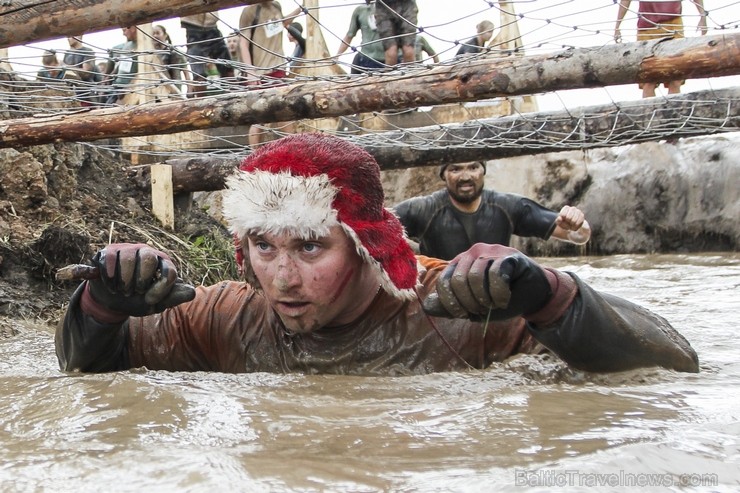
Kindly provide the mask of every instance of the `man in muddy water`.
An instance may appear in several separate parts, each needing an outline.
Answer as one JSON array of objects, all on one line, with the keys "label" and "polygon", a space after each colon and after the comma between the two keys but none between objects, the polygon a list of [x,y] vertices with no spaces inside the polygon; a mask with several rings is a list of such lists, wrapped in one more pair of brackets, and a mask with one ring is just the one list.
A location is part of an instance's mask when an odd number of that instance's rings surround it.
[{"label": "man in muddy water", "polygon": [[400,375],[483,368],[514,354],[551,351],[575,368],[591,371],[618,371],[649,366],[661,366],[681,371],[698,372],[698,357],[687,341],[661,317],[620,298],[595,291],[575,275],[543,267],[515,249],[499,245],[478,244],[449,262],[413,255],[397,217],[385,207],[378,163],[365,150],[334,135],[298,133],[267,144],[246,158],[238,170],[227,180],[222,209],[235,239],[237,262],[247,281],[227,281],[211,286],[194,288],[179,280],[176,267],[168,255],[144,244],[110,244],[94,256],[87,277],[73,295],[55,336],[59,366],[66,371],[101,372],[141,367],[170,371],[287,372],[375,375]]},{"label": "man in muddy water", "polygon": [[396,205],[394,209],[414,245],[422,255],[448,260],[467,250],[478,242],[509,246],[512,234],[526,237],[553,238],[579,245],[584,244],[590,239],[591,229],[582,211],[575,207],[566,205],[558,213],[546,208],[534,201],[516,194],[510,194],[484,189],[485,162],[476,162],[445,164],[440,167],[439,175],[447,187],[430,195],[410,198]]}]

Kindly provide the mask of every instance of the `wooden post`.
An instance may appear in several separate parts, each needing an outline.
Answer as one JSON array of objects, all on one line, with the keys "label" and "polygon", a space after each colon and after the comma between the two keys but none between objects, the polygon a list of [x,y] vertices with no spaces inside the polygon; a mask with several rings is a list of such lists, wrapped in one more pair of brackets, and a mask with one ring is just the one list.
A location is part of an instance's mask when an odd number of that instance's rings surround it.
[{"label": "wooden post", "polygon": [[306,17],[306,49],[305,58],[310,61],[296,71],[300,74],[304,76],[329,75],[345,75],[346,73],[339,65],[332,60],[323,35],[323,31],[319,23],[319,4],[318,0],[304,0],[304,7],[312,14]]},{"label": "wooden post", "polygon": [[[524,56],[524,51],[521,36],[518,26],[518,21],[513,3],[508,1],[500,1],[500,32],[490,41],[488,46],[498,51],[506,52],[507,56]],[[523,95],[525,96],[513,98],[513,110],[519,113],[532,112],[538,111],[538,104],[535,96],[529,95]]]},{"label": "wooden post", "polygon": [[174,205],[172,179],[172,167],[165,164],[157,164],[151,166],[152,211],[155,216],[163,225],[163,226],[172,230],[174,229]]},{"label": "wooden post", "polygon": [[11,65],[8,61],[8,48],[0,48],[0,70],[10,72],[14,71],[13,70]]}]

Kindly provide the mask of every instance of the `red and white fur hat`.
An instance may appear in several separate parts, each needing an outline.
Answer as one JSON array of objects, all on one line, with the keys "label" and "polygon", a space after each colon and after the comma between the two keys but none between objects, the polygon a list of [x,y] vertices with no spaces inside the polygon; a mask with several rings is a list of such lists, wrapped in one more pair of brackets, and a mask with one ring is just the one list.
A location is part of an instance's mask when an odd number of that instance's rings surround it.
[{"label": "red and white fur hat", "polygon": [[[408,243],[402,226],[395,214],[384,207],[384,194],[381,183],[379,166],[373,157],[359,146],[332,135],[313,133],[304,133],[290,136],[265,144],[243,161],[239,171],[228,177],[223,198],[223,213],[238,244],[247,234],[286,233],[305,239],[314,239],[328,234],[331,227],[339,225],[354,242],[359,256],[379,272],[383,289],[395,297],[407,300],[415,297],[414,288],[418,280],[417,260]],[[257,283],[246,255],[246,279],[253,283]],[[245,256],[237,249],[237,260],[240,266]]]}]

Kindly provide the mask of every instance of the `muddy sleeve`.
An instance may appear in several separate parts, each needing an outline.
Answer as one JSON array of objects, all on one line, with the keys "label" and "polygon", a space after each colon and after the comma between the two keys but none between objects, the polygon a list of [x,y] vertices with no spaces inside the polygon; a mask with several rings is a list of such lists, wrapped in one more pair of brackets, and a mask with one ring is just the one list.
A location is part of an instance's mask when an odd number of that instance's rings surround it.
[{"label": "muddy sleeve", "polygon": [[622,371],[643,367],[659,366],[680,371],[698,372],[698,356],[686,339],[673,328],[668,321],[653,312],[621,298],[594,290],[573,274],[566,274],[555,271],[561,284],[555,294],[554,299],[565,290],[570,290],[568,280],[562,276],[570,276],[577,287],[577,291],[564,312],[558,314],[557,320],[549,320],[540,313],[528,318],[528,327],[532,336],[574,368],[596,372]]},{"label": "muddy sleeve", "polygon": [[71,298],[67,311],[57,327],[55,338],[56,353],[61,371],[99,372],[114,371],[128,368],[127,345],[128,322],[113,324],[100,323],[91,316],[84,313],[79,306],[85,284],[83,282]]},{"label": "muddy sleeve", "polygon": [[[264,324],[265,309],[250,304],[255,291],[245,283],[223,282],[213,286],[197,288],[195,299],[159,313],[143,317],[130,317],[124,322],[107,324],[83,311],[81,307],[83,285],[73,294],[68,310],[56,331],[56,350],[61,370],[67,371],[102,372],[144,367],[154,370],[185,371],[212,371],[245,372],[245,349]],[[243,338],[243,330],[250,333]]]}]

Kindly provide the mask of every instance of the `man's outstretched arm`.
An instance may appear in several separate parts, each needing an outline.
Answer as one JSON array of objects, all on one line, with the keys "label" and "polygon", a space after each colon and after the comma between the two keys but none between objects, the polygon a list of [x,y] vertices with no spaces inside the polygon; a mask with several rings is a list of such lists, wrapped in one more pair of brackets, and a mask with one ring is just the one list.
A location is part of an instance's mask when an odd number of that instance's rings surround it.
[{"label": "man's outstretched arm", "polygon": [[121,243],[110,245],[96,254],[90,264],[95,273],[92,279],[83,282],[73,295],[66,313],[57,329],[55,337],[57,355],[61,369],[68,371],[100,372],[127,368],[126,349],[129,317],[150,315],[191,300],[196,296],[194,288],[178,279],[175,265],[167,255],[146,245]]},{"label": "man's outstretched arm", "polygon": [[595,291],[575,276],[549,268],[544,268],[517,250],[499,245],[479,244],[452,260],[437,282],[436,292],[424,299],[425,310],[432,315],[460,318],[503,320],[521,316],[526,320],[532,336],[574,368],[597,372],[621,371],[643,367],[659,366],[680,371],[697,372],[699,368],[697,355],[690,345],[666,320],[644,308],[617,297]]}]

